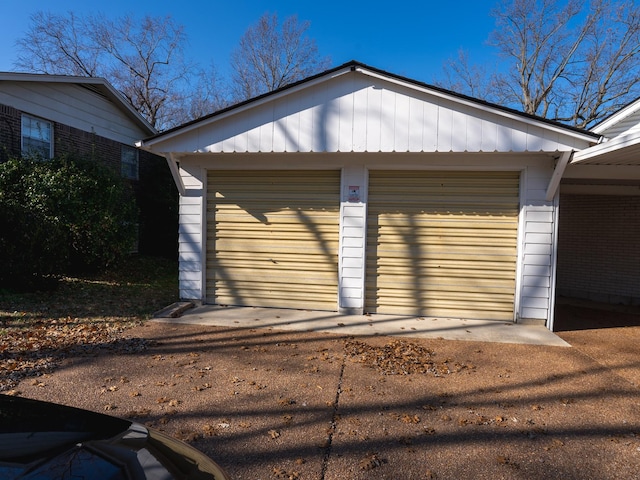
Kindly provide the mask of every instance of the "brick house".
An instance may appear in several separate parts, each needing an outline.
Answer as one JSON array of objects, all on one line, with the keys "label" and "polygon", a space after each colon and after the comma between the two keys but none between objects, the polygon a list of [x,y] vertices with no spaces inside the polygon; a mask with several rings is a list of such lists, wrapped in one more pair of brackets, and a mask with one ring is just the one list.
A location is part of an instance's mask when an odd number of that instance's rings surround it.
[{"label": "brick house", "polygon": [[69,76],[0,72],[0,163],[12,157],[35,155],[46,159],[65,154],[70,154],[97,159],[121,173],[133,186],[140,211],[140,227],[139,250],[143,253],[168,253],[174,251],[177,226],[177,196],[164,158],[137,149],[134,142],[157,132],[105,79]]}]

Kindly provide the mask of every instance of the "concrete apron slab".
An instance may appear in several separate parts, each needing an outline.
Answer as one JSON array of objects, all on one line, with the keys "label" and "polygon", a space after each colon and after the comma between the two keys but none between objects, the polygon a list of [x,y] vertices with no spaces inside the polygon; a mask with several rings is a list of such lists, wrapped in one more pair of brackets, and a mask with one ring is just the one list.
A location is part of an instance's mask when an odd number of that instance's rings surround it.
[{"label": "concrete apron slab", "polygon": [[518,324],[499,321],[436,318],[378,314],[370,315],[342,315],[336,312],[272,308],[201,305],[182,312],[179,316],[166,318],[156,317],[153,321],[199,325],[206,325],[235,328],[270,328],[284,330],[306,331],[335,333],[341,335],[387,335],[420,338],[440,338],[450,340],[460,340],[570,347],[570,345],[545,327],[541,325]]}]

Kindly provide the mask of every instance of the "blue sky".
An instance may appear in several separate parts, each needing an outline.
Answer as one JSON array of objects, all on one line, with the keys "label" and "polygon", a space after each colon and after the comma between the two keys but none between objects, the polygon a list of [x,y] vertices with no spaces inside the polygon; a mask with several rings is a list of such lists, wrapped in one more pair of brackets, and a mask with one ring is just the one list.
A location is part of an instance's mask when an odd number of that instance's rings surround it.
[{"label": "blue sky", "polygon": [[495,5],[494,0],[460,0],[456,2],[426,0],[409,2],[328,0],[318,2],[245,0],[219,1],[214,0],[195,2],[168,0],[109,0],[105,2],[88,2],[84,0],[0,0],[4,21],[0,34],[0,71],[12,71],[16,54],[15,41],[23,36],[30,23],[30,15],[37,11],[64,13],[71,11],[79,15],[98,12],[114,17],[129,13],[139,17],[148,14],[155,16],[171,15],[176,21],[184,26],[189,38],[188,55],[203,66],[213,62],[221,76],[226,76],[231,51],[236,47],[242,34],[265,12],[276,12],[281,19],[296,13],[299,19],[311,21],[309,36],[314,38],[322,55],[331,57],[334,66],[353,59],[390,72],[432,84],[441,75],[443,63],[449,58],[456,57],[460,48],[467,50],[473,63],[495,64],[494,50],[486,44],[490,32],[494,29],[494,21],[489,12]]}]

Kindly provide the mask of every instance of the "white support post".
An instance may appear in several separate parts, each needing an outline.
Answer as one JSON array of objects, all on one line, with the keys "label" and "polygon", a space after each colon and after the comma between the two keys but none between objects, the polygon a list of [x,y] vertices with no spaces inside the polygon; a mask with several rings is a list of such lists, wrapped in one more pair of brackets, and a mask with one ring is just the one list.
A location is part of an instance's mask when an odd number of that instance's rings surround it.
[{"label": "white support post", "polygon": [[562,177],[567,166],[574,152],[572,151],[566,151],[568,152],[563,152],[557,163],[547,189],[545,199],[549,202],[554,199],[561,181]]}]

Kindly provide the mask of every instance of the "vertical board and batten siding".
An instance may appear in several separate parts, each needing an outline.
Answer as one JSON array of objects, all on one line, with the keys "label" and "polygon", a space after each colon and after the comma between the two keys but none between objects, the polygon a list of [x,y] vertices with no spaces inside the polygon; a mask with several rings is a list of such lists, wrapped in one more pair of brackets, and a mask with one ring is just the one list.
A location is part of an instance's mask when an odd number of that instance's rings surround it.
[{"label": "vertical board and batten siding", "polygon": [[516,280],[518,217],[520,204],[519,172],[429,171],[374,171],[369,172],[369,183],[366,285],[366,307],[367,312],[513,321]]},{"label": "vertical board and batten siding", "polygon": [[213,153],[324,152],[547,152],[569,150],[583,144],[578,139],[562,134],[554,128],[538,125],[535,121],[525,122],[515,116],[477,108],[448,98],[431,95],[426,91],[419,91],[360,74],[340,77],[254,105],[250,108],[222,115],[188,131],[176,138],[171,138],[156,145],[160,152],[169,147],[171,151]]},{"label": "vertical board and batten siding", "polygon": [[110,100],[94,91],[76,84],[68,83],[22,82],[3,81],[0,90],[0,104],[9,105],[19,110],[48,120],[66,125],[126,144],[133,145],[142,138],[148,136],[149,132],[141,129],[134,121],[130,119]]},{"label": "vertical board and batten siding", "polygon": [[247,306],[301,308],[334,311],[338,309],[338,264],[340,189],[340,170],[313,171],[252,170],[209,170],[207,177],[207,230],[206,303]]}]

